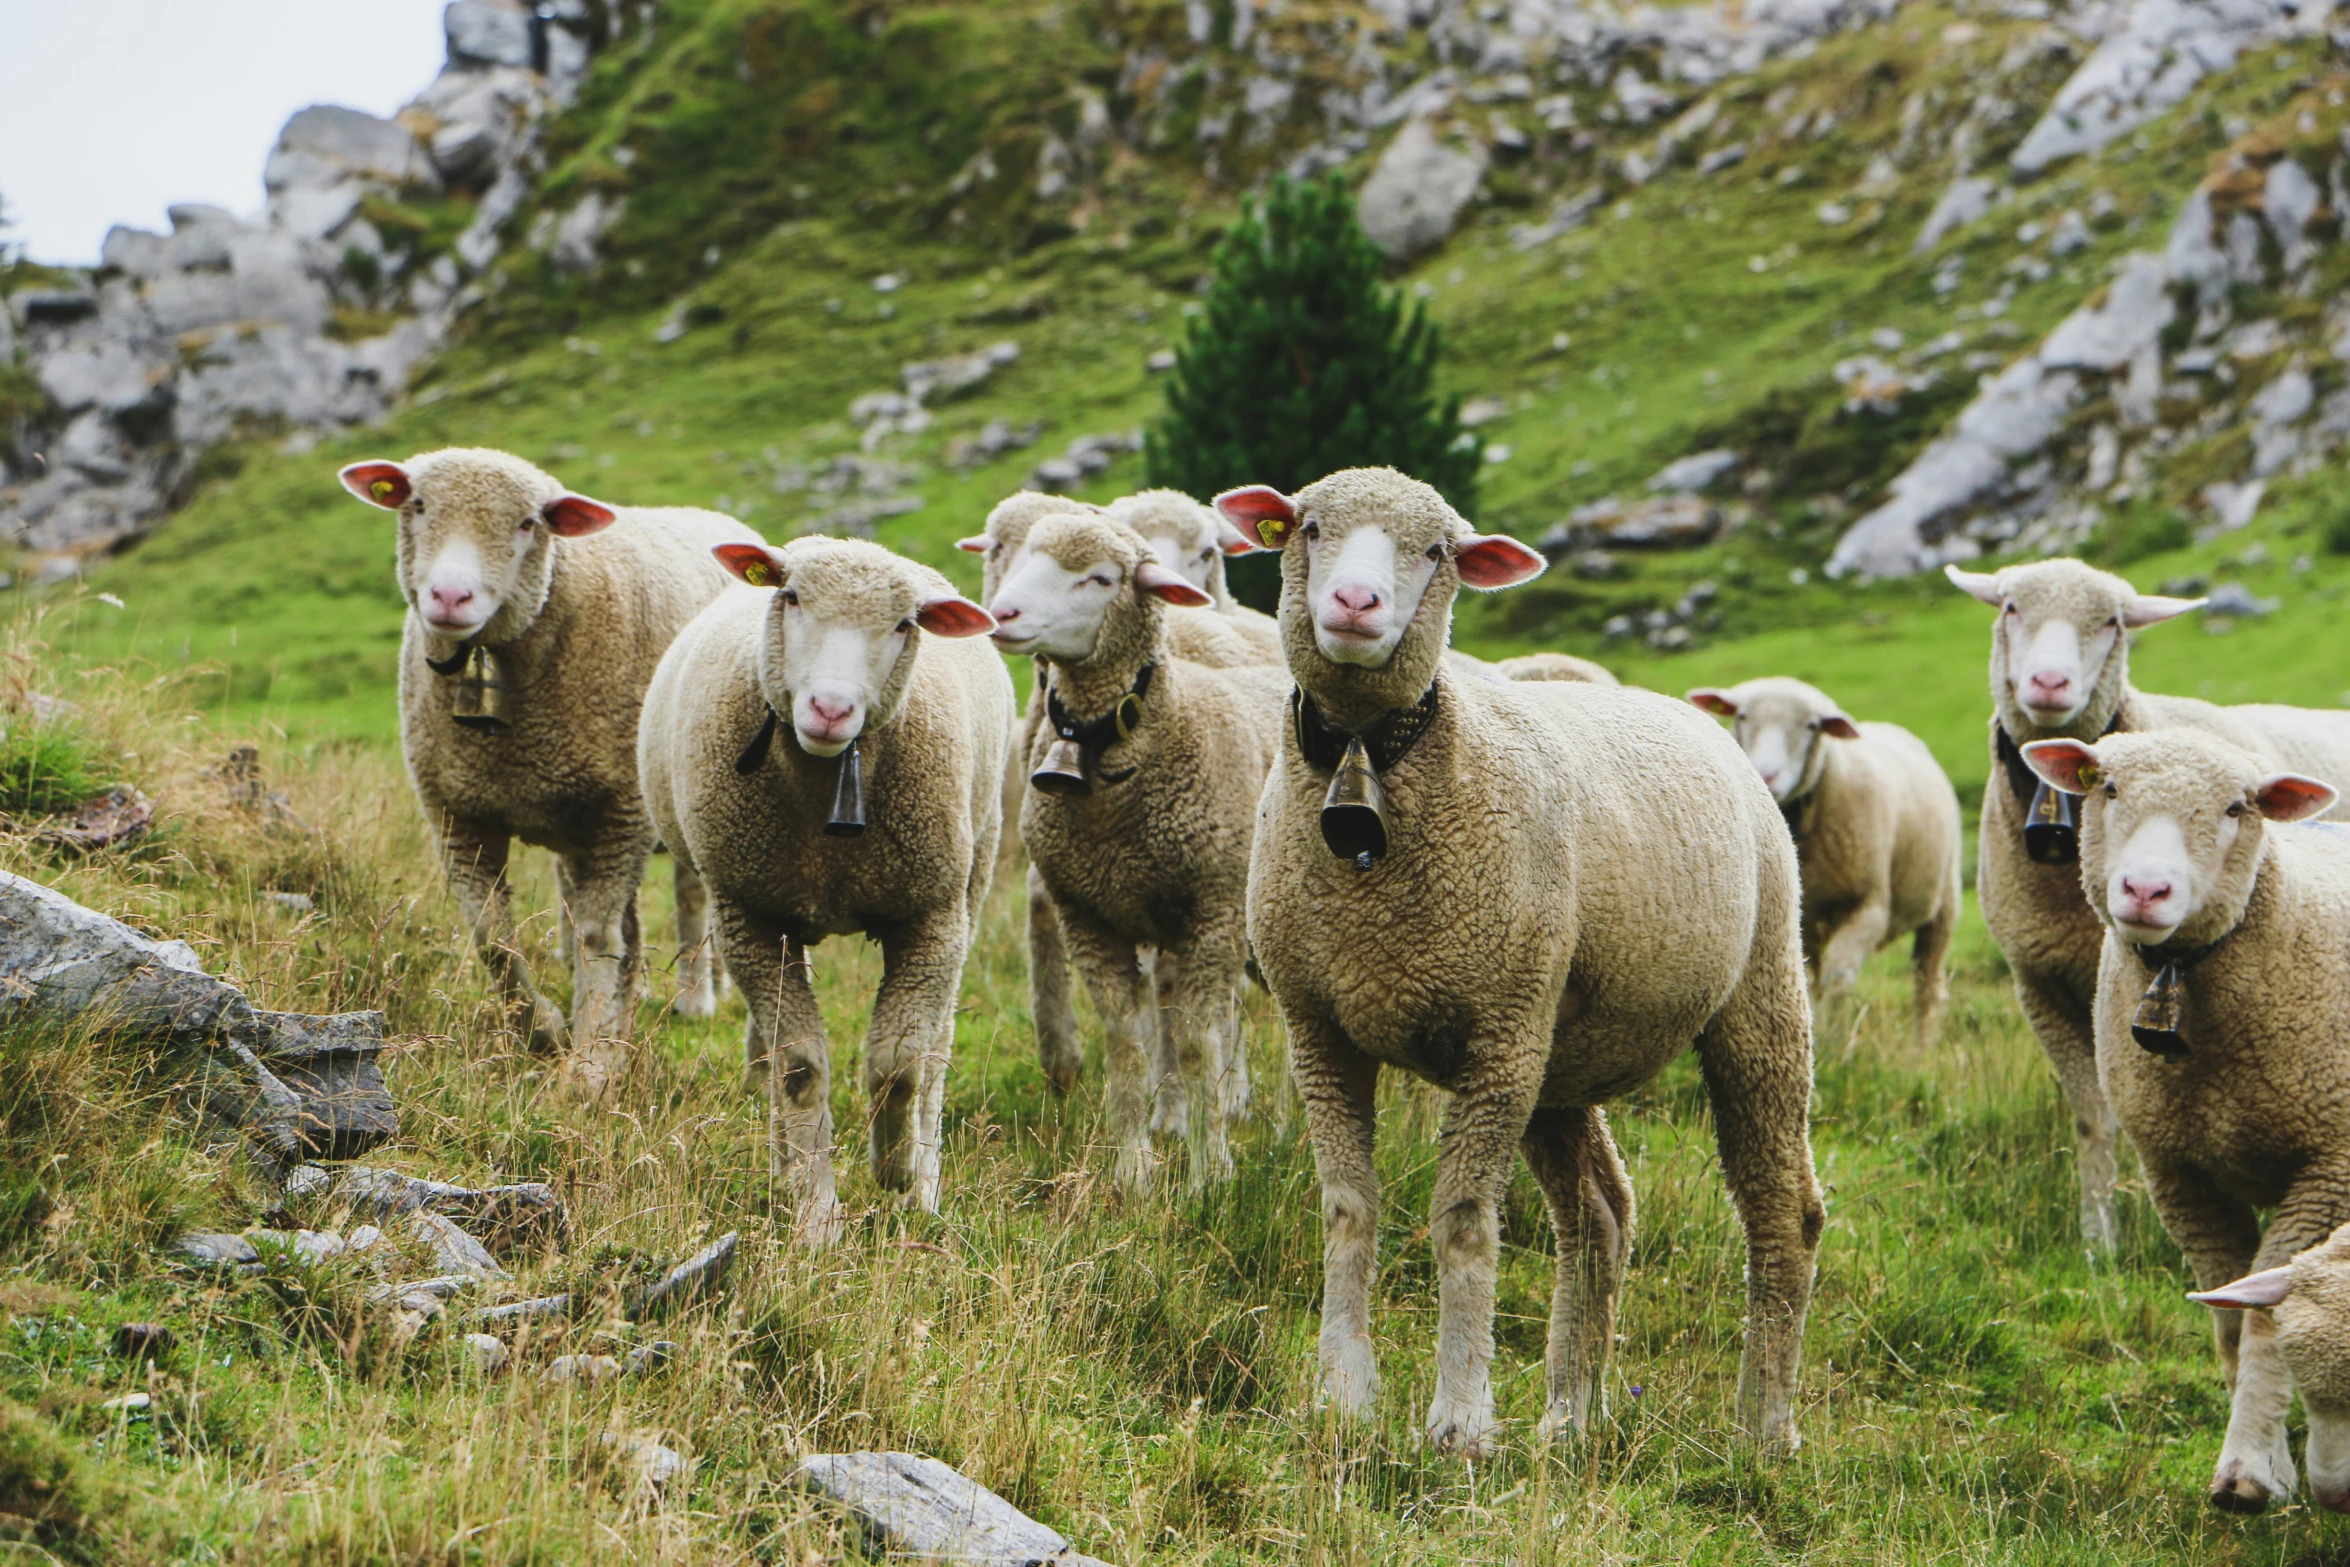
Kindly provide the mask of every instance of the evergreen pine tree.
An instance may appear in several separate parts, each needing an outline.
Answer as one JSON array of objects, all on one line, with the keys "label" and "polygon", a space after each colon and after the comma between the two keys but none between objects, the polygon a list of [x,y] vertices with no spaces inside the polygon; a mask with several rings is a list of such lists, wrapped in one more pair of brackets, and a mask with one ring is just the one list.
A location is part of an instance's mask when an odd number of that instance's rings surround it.
[{"label": "evergreen pine tree", "polygon": [[[1167,414],[1145,438],[1149,482],[1205,498],[1241,483],[1267,483],[1292,492],[1329,472],[1353,466],[1389,465],[1435,486],[1463,516],[1474,516],[1479,450],[1463,438],[1457,398],[1439,398],[1434,382],[1441,337],[1422,306],[1383,284],[1383,259],[1355,221],[1352,199],[1335,176],[1298,183],[1278,178],[1261,208],[1250,202],[1216,252],[1210,288],[1182,344],[1167,388]],[[1238,596],[1269,609],[1278,595],[1279,569],[1270,558],[1235,562],[1230,576]]]}]

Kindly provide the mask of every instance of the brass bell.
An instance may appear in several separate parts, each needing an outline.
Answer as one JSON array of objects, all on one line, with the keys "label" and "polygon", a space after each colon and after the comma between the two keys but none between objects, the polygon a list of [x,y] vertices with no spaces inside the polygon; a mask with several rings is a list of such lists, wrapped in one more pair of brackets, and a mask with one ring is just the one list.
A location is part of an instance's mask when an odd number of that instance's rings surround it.
[{"label": "brass bell", "polygon": [[2079,843],[2072,796],[2042,781],[2035,790],[2027,814],[2023,834],[2027,857],[2036,863],[2051,865],[2077,864],[2079,856]]},{"label": "brass bell", "polygon": [[1386,823],[1387,800],[1362,740],[1354,737],[1349,743],[1333,774],[1319,820],[1326,846],[1338,857],[1352,862],[1358,871],[1369,871],[1377,857],[1387,852],[1389,838]]},{"label": "brass bell", "polygon": [[1083,795],[1091,792],[1091,785],[1086,776],[1082,746],[1072,739],[1061,737],[1051,743],[1041,764],[1031,775],[1032,786],[1045,793],[1068,796]]},{"label": "brass bell", "polygon": [[508,728],[510,707],[501,659],[488,649],[477,645],[470,649],[464,668],[457,677],[454,695],[453,720],[459,725],[489,735],[497,735]]},{"label": "brass bell", "polygon": [[2177,963],[2165,963],[2143,995],[2132,1021],[2131,1033],[2141,1047],[2168,1060],[2182,1060],[2188,1053],[2187,1045],[2180,1030],[2185,1010],[2185,977]]},{"label": "brass bell", "polygon": [[867,826],[859,742],[853,742],[841,756],[831,814],[823,829],[826,836],[852,837],[862,835]]}]

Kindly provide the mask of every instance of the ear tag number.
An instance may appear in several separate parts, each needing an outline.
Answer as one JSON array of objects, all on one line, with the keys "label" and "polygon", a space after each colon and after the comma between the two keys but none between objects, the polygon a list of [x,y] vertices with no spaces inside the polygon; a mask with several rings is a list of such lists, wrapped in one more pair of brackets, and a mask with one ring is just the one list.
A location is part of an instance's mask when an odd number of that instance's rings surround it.
[{"label": "ear tag number", "polygon": [[743,574],[744,580],[750,585],[757,587],[768,586],[772,576],[771,567],[764,563],[754,562],[745,567]]},{"label": "ear tag number", "polygon": [[371,496],[380,504],[390,504],[397,490],[396,484],[388,478],[380,478],[371,482],[369,489]]},{"label": "ear tag number", "polygon": [[1260,538],[1267,546],[1277,549],[1281,547],[1292,525],[1289,520],[1278,517],[1265,517],[1257,521],[1256,530]]}]

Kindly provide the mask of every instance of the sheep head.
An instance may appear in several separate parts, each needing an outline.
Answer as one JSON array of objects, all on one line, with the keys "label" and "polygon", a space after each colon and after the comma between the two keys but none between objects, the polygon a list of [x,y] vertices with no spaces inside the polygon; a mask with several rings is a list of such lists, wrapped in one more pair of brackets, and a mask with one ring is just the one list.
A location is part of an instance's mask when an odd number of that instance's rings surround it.
[{"label": "sheep head", "polygon": [[2220,1310],[2273,1310],[2278,1350],[2302,1395],[2308,1426],[2305,1466],[2312,1497],[2321,1506],[2338,1513],[2350,1512],[2350,1225],[2344,1225],[2323,1242],[2296,1255],[2289,1263],[2257,1272],[2213,1290],[2190,1293],[2189,1298]]},{"label": "sheep head", "polygon": [[1040,519],[1029,532],[1020,557],[987,607],[996,620],[995,641],[1006,653],[1041,656],[1063,665],[1097,660],[1131,670],[1147,659],[1156,643],[1162,602],[1198,607],[1212,602],[1205,591],[1165,565],[1133,530],[1104,516],[1055,515]]},{"label": "sheep head", "polygon": [[713,552],[726,570],[751,587],[774,590],[762,637],[758,678],[770,708],[790,721],[800,749],[820,758],[839,755],[865,732],[888,724],[903,699],[918,651],[917,631],[953,638],[991,632],[995,622],[982,608],[957,594],[942,575],[869,542],[808,536],[778,547],[746,543],[720,544]]},{"label": "sheep head", "polygon": [[2111,735],[2093,745],[2063,738],[2024,745],[2021,754],[2036,774],[2053,787],[2084,798],[2080,819],[2082,884],[2103,921],[2125,941],[2139,945],[2203,946],[2220,940],[2240,922],[2253,892],[2265,844],[2264,823],[2299,821],[2322,815],[2337,799],[2333,787],[2300,774],[2272,771],[2262,759],[2215,737],[2189,729]]},{"label": "sheep head", "polygon": [[448,449],[414,456],[405,463],[378,460],[351,464],[339,472],[344,487],[364,502],[399,514],[397,576],[408,607],[435,637],[461,642],[477,638],[485,645],[501,646],[523,635],[542,611],[551,588],[557,538],[582,538],[614,523],[612,507],[569,491],[537,467],[509,454],[488,449]]},{"label": "sheep head", "polygon": [[1951,583],[1999,612],[1994,628],[1990,672],[1994,700],[2003,727],[2019,741],[2058,734],[2093,740],[2110,723],[2126,692],[2128,633],[2201,607],[2203,600],[2140,594],[2124,579],[2071,559],[2059,558],[2010,567],[1994,574],[1965,572],[1954,565],[1944,569]]},{"label": "sheep head", "polygon": [[1291,498],[1268,486],[1250,486],[1219,495],[1216,509],[1254,544],[1283,551],[1280,622],[1291,673],[1334,723],[1352,727],[1382,711],[1415,703],[1433,678],[1449,638],[1452,603],[1461,585],[1494,590],[1532,579],[1547,564],[1537,551],[1505,536],[1476,534],[1435,489],[1394,470],[1363,468],[1331,473]]},{"label": "sheep head", "polygon": [[1097,515],[1101,508],[1059,495],[1023,490],[1006,497],[990,510],[982,532],[956,541],[958,549],[983,556],[981,602],[991,602],[1008,574],[1024,556],[1028,536],[1037,521],[1052,514]]},{"label": "sheep head", "polygon": [[1142,491],[1113,501],[1106,509],[1109,516],[1135,530],[1163,565],[1172,568],[1220,605],[1231,602],[1223,564],[1225,555],[1246,555],[1260,550],[1217,512],[1180,491],[1162,488]]},{"label": "sheep head", "polygon": [[1817,787],[1827,759],[1821,740],[1857,740],[1861,731],[1836,703],[1814,687],[1797,680],[1775,677],[1752,680],[1730,689],[1700,688],[1688,692],[1688,700],[1706,711],[1732,719],[1734,735],[1776,800],[1783,804],[1805,798]]}]

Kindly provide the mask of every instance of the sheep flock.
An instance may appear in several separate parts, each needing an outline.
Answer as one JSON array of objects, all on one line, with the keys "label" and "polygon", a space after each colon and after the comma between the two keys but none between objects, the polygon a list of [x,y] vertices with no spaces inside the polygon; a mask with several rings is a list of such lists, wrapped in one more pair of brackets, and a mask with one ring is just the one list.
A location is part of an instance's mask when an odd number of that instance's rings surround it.
[{"label": "sheep flock", "polygon": [[[344,487],[397,518],[402,750],[447,880],[518,1032],[584,1103],[623,1111],[646,960],[636,892],[657,848],[677,877],[676,1013],[708,1017],[726,983],[747,1002],[743,1092],[767,1096],[777,1210],[811,1250],[841,1237],[828,1041],[809,983],[812,949],[830,935],[868,936],[884,955],[863,1061],[869,1154],[878,1185],[923,1210],[941,1201],[944,1091],[966,958],[992,880],[1025,867],[1036,1050],[1054,1093],[1082,1074],[1073,979],[1101,1019],[1105,1133],[1122,1201],[1233,1177],[1232,1123],[1250,1112],[1238,1007],[1253,983],[1277,1004],[1318,1173],[1325,1268],[1318,1387],[1338,1417],[1367,1413],[1381,1396],[1370,1330],[1381,1198],[1373,1156],[1382,1068],[1410,1074],[1449,1095],[1426,1230],[1437,1287],[1431,1446],[1473,1459],[1503,1440],[1492,1393],[1502,1197],[1522,1156],[1557,1234],[1540,1440],[1576,1441],[1604,1407],[1636,1206],[1606,1110],[1694,1046],[1748,1260],[1740,1427],[1764,1455],[1793,1449],[1806,1313],[1827,1214],[1809,1143],[1815,1014],[1839,1005],[1876,949],[1909,938],[1919,1042],[1935,1040],[1961,892],[1960,802],[1918,739],[1791,678],[1657,695],[1563,652],[1486,663],[1451,648],[1454,601],[1538,576],[1540,553],[1473,528],[1433,489],[1391,469],[1345,469],[1294,493],[1248,484],[1204,502],[1158,489],[1099,506],[1029,491],[1006,498],[960,547],[984,558],[977,601],[934,569],[866,541],[804,536],[777,547],[716,512],[608,506],[503,452],[462,448],[345,467]],[[2129,683],[2132,636],[2201,602],[2151,595],[2075,560],[1947,574],[1991,612],[1989,755],[1976,873],[1983,914],[2072,1112],[2083,1246],[2111,1251],[2119,1138],[2136,1149],[2154,1208],[2196,1275],[2231,1402],[2209,1500],[2249,1514],[2297,1494],[2285,1414],[2297,1387],[2310,1415],[2304,1466],[2317,1504],[2350,1512],[2350,830],[2350,714],[2160,697]],[[572,988],[568,1016],[529,970],[507,902],[513,844],[551,850]],[[1225,557],[1279,554],[1278,615],[1234,603]],[[1023,713],[1007,659],[1035,672]]]}]

